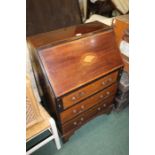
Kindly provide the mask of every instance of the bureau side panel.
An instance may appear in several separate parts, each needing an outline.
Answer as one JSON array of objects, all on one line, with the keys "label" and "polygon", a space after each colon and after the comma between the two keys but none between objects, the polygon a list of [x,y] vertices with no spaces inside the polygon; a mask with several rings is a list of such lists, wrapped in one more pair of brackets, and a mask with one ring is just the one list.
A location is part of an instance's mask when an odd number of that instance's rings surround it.
[{"label": "bureau side panel", "polygon": [[30,59],[31,61],[32,67],[34,74],[38,89],[39,93],[40,97],[41,95],[41,100],[42,100],[45,107],[50,114],[51,115],[57,120],[59,119],[59,116],[58,111],[57,113],[59,107],[57,105],[57,100],[49,83],[48,79],[46,78],[46,74],[43,67],[42,68],[42,64],[41,64],[38,56],[37,53],[36,49],[35,49],[29,44]]}]

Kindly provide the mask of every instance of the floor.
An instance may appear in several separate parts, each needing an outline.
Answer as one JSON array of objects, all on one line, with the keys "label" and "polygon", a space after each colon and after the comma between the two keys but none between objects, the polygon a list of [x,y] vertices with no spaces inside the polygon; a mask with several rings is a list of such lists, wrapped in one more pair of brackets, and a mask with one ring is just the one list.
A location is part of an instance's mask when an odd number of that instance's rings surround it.
[{"label": "floor", "polygon": [[[55,146],[54,142],[50,142],[32,154],[35,155],[128,155],[129,153],[129,109],[128,107],[118,113],[117,112],[113,112],[109,115],[103,115],[96,118],[91,121],[82,127],[77,131],[75,133],[70,139],[68,142],[62,145],[62,149],[58,151]],[[48,133],[43,133],[45,134],[40,136],[36,138],[35,141],[39,140],[39,138],[41,138],[47,134]],[[29,144],[32,145],[33,141]]]}]

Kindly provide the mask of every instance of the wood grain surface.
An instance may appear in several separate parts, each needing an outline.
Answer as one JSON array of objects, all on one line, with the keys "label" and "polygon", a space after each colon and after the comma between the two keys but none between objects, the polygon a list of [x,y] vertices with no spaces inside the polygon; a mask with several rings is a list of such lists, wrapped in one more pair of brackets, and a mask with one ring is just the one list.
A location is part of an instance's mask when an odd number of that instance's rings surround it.
[{"label": "wood grain surface", "polygon": [[92,33],[96,33],[101,31],[109,29],[110,27],[106,25],[96,21],[97,22],[94,22],[83,24],[76,25],[63,28],[53,31],[51,31],[44,33],[37,34],[29,37],[27,37],[27,41],[30,42],[33,47],[37,49],[38,48],[49,46],[52,46],[61,42],[77,39],[79,39],[88,35],[92,35]]},{"label": "wood grain surface", "polygon": [[64,123],[69,120],[87,110],[97,104],[101,102],[102,102],[109,97],[111,98],[111,101],[113,99],[117,89],[117,85],[115,84],[111,86],[90,97],[83,101],[82,101],[74,106],[73,106],[70,108],[62,112],[60,115],[62,123]]},{"label": "wood grain surface", "polygon": [[118,73],[118,71],[117,71],[113,72],[113,73],[106,76],[94,82],[93,82],[86,86],[79,89],[74,92],[71,93],[67,95],[62,98],[63,104],[64,109],[65,109],[73,105],[91,95],[94,94],[99,91],[102,90],[117,81]]},{"label": "wood grain surface", "polygon": [[41,50],[39,52],[40,57],[43,64],[49,80],[57,97],[65,94],[76,89],[84,84],[96,79],[109,73],[123,66],[121,57],[118,51],[115,43],[114,34],[112,30],[107,30],[109,31],[104,32],[78,40],[73,41],[49,48]]}]

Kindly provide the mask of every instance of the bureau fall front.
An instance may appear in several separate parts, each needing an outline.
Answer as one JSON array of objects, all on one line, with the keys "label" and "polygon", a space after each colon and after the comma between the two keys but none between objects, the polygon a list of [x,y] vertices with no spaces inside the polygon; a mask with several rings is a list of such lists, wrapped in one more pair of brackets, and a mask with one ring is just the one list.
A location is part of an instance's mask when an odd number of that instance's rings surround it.
[{"label": "bureau fall front", "polygon": [[30,52],[32,66],[37,83],[40,95],[44,98],[49,112],[55,119],[62,138],[66,142],[74,132],[83,125],[100,114],[106,114],[111,112],[113,105],[113,101],[117,90],[117,86],[123,66],[123,63],[114,38],[114,32],[112,28],[98,22],[92,22],[92,23],[73,26],[36,35],[27,38],[27,40]]}]

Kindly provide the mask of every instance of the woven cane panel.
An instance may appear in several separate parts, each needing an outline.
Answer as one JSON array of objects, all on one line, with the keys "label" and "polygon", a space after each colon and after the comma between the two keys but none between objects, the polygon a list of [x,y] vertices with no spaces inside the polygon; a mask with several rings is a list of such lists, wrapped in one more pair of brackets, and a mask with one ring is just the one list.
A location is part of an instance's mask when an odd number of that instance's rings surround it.
[{"label": "woven cane panel", "polygon": [[31,102],[27,96],[26,98],[26,123],[27,127],[31,126],[32,125],[38,121],[38,116],[35,112],[35,110],[34,110]]},{"label": "woven cane panel", "polygon": [[37,101],[33,93],[33,92],[30,81],[29,81],[27,77],[26,94],[26,126],[27,128],[41,121],[42,121],[42,117],[40,113],[40,112]]}]

